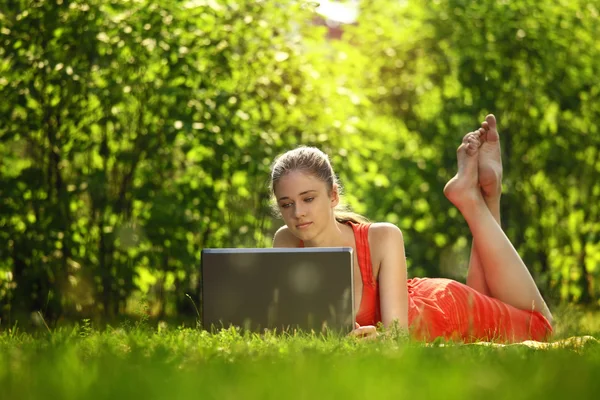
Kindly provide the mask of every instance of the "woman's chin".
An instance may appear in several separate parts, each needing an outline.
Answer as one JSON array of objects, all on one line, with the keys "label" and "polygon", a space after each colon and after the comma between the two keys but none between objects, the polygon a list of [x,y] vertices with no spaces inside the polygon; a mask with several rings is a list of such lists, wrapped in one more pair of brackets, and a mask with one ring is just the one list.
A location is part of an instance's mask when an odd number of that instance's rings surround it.
[{"label": "woman's chin", "polygon": [[306,241],[310,240],[314,238],[314,233],[312,229],[302,228],[295,228],[293,231],[294,235],[300,239],[301,240]]}]

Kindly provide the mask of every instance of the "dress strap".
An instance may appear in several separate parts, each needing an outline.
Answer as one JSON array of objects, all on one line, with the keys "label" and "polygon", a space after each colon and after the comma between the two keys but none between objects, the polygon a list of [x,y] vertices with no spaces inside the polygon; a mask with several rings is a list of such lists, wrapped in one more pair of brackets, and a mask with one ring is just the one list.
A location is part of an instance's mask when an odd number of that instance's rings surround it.
[{"label": "dress strap", "polygon": [[363,283],[363,285],[367,285],[375,287],[376,283],[374,279],[373,274],[368,234],[371,223],[360,223],[362,224],[350,223],[354,231],[356,245],[357,257]]}]

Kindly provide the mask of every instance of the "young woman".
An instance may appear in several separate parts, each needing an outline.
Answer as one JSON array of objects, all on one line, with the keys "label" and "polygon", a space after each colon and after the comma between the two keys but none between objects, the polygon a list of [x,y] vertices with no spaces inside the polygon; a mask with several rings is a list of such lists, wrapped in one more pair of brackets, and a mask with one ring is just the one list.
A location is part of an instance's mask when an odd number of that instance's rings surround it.
[{"label": "young woman", "polygon": [[494,115],[488,115],[478,130],[465,135],[457,151],[458,172],[444,187],[445,196],[460,210],[470,228],[473,238],[467,284],[440,278],[407,278],[403,236],[397,227],[388,223],[370,223],[360,215],[338,212],[336,208],[340,202],[340,188],[327,156],[316,148],[302,147],[289,151],[276,159],[272,167],[271,187],[285,225],[276,232],[273,247],[326,247],[351,246],[354,250],[355,276],[361,276],[353,282],[357,309],[355,336],[377,336],[376,327],[380,322],[387,328],[395,324],[410,331],[413,337],[424,340],[432,340],[438,337],[454,340],[472,341],[477,340],[516,341],[529,339],[544,340],[552,333],[552,316],[528,270],[500,226],[500,203],[502,170],[499,136]]}]

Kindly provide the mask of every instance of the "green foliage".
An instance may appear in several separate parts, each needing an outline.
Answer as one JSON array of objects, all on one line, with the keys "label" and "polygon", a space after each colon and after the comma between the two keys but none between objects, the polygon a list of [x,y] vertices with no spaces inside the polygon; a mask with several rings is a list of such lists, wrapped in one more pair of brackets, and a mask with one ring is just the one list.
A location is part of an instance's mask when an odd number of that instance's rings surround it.
[{"label": "green foliage", "polygon": [[153,299],[143,314],[196,313],[188,295],[198,300],[198,269],[202,247],[269,246],[273,231],[281,224],[269,214],[268,168],[276,155],[299,144],[316,145],[328,152],[345,188],[347,203],[371,219],[395,222],[404,232],[411,275],[464,277],[470,234],[461,216],[442,195],[442,187],[455,171],[455,149],[465,132],[475,129],[487,112],[494,112],[499,119],[505,169],[502,216],[504,228],[550,300],[596,303],[600,273],[599,216],[600,174],[598,120],[600,112],[598,8],[592,2],[496,2],[368,0],[361,3],[358,25],[344,27],[343,40],[326,40],[324,28],[313,25],[314,11],[303,2],[282,5],[266,1],[171,1],[91,0],[29,2],[14,0],[0,12],[0,241],[0,317],[7,322],[40,310],[48,321],[124,313],[130,302]]},{"label": "green foliage", "polygon": [[[358,26],[349,30],[350,42],[357,43],[372,62],[367,74],[366,93],[392,121],[401,120],[410,133],[396,133],[396,141],[377,155],[378,164],[400,188],[385,189],[366,198],[369,214],[378,219],[395,219],[406,234],[408,256],[428,274],[436,274],[446,253],[456,262],[456,250],[464,249],[468,232],[461,216],[451,208],[440,190],[454,172],[454,148],[464,134],[476,128],[487,112],[494,112],[499,120],[503,146],[504,178],[502,217],[505,230],[550,298],[590,303],[598,297],[598,208],[600,160],[598,156],[598,129],[594,121],[600,109],[596,100],[600,89],[597,79],[600,52],[595,39],[598,35],[598,8],[590,2],[542,3],[532,1],[500,2],[392,2],[373,0],[366,3]],[[368,119],[374,130],[383,131],[382,127]],[[457,270],[445,272],[452,276],[462,276]]]}]

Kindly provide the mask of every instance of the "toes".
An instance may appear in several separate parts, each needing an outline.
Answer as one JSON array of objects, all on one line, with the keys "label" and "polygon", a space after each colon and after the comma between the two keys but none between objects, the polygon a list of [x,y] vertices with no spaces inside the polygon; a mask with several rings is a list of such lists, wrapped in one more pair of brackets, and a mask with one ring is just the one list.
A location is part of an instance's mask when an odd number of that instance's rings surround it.
[{"label": "toes", "polygon": [[468,142],[464,142],[466,143],[463,143],[458,147],[456,152],[459,159],[464,156],[465,153],[472,157],[473,153],[473,146]]},{"label": "toes", "polygon": [[493,114],[488,114],[485,119],[481,124],[479,131],[483,130],[482,140],[486,142],[497,142],[499,139],[499,135],[497,131],[497,125],[495,117]]},{"label": "toes", "polygon": [[468,143],[468,141],[472,138],[476,138],[478,141],[482,133],[480,130],[475,130],[477,131],[467,133],[463,138],[462,141],[462,143]]},{"label": "toes", "polygon": [[479,134],[479,131],[472,133],[467,139],[467,143],[475,146],[478,147],[481,145],[480,133]]},{"label": "toes", "polygon": [[[483,142],[485,142],[487,138],[487,131],[484,127],[478,129],[480,140]],[[482,125],[483,127],[483,124]]]},{"label": "toes", "polygon": [[488,114],[485,119],[485,123],[486,121],[488,126],[490,130],[496,130],[497,127],[496,120],[495,116],[492,114]]},{"label": "toes", "polygon": [[478,145],[473,143],[469,143],[466,148],[466,151],[469,156],[473,156],[477,154],[478,148],[479,147]]},{"label": "toes", "polygon": [[457,153],[466,152],[470,157],[476,154],[479,148],[482,144],[482,140],[481,136],[483,131],[481,129],[473,132],[469,132],[463,137],[462,144],[457,148]]},{"label": "toes", "polygon": [[465,144],[467,143],[468,139],[472,133],[473,132],[471,132],[467,133],[467,134],[463,136],[462,143]]},{"label": "toes", "polygon": [[477,154],[478,150],[481,145],[481,141],[479,139],[478,135],[470,134],[465,137],[463,144],[458,148],[457,152],[465,151],[469,156],[473,156]]},{"label": "toes", "polygon": [[487,131],[486,140],[490,142],[495,142],[499,141],[499,135],[497,130],[497,126],[495,117],[493,114],[489,114],[486,118],[485,122],[484,123],[487,127]]}]

